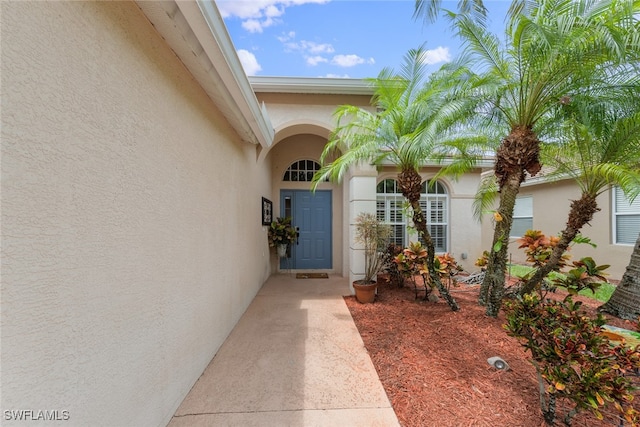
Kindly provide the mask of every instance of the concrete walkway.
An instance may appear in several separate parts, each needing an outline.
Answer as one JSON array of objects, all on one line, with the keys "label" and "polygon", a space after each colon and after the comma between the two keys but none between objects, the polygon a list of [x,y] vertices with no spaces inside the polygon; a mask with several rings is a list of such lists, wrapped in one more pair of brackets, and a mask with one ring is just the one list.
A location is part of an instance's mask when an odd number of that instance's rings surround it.
[{"label": "concrete walkway", "polygon": [[168,427],[227,426],[347,426],[351,427],[400,426],[343,298],[349,292],[348,279],[331,275],[329,279],[296,279],[294,274],[273,275],[264,285],[232,332],[176,412]]}]

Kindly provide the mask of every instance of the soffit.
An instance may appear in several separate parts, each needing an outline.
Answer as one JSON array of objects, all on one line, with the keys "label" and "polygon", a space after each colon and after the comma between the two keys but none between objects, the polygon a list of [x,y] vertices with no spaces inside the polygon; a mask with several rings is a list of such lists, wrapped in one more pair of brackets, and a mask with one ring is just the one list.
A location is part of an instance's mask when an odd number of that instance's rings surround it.
[{"label": "soffit", "polygon": [[266,108],[260,105],[248,81],[218,10],[214,2],[178,1],[147,1],[141,0],[136,3],[152,24],[216,105],[244,141],[268,147],[273,143],[274,131],[266,113]]}]

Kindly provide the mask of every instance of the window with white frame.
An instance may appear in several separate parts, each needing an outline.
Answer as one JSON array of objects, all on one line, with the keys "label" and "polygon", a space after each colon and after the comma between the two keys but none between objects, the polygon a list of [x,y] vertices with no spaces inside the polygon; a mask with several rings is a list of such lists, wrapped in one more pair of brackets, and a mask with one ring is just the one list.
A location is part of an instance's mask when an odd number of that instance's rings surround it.
[{"label": "window with white frame", "polygon": [[421,207],[426,218],[429,232],[435,247],[435,252],[447,252],[448,206],[448,195],[445,188],[440,182],[436,181],[432,183],[429,181],[425,181],[422,186]]},{"label": "window with white frame", "polygon": [[387,179],[380,182],[377,187],[376,193],[377,205],[376,211],[378,220],[390,225],[392,230],[390,242],[403,247],[405,246],[406,223],[403,210],[404,198],[398,188],[397,181],[392,179]]},{"label": "window with white frame", "polygon": [[283,176],[283,181],[294,181],[311,182],[315,173],[320,169],[320,164],[312,160],[300,160],[291,164],[285,172]]},{"label": "window with white frame", "polygon": [[515,238],[521,238],[526,232],[526,231],[533,228],[533,200],[532,196],[525,196],[521,197],[517,197],[516,200],[513,213],[513,221],[510,234],[510,237]]},{"label": "window with white frame", "polygon": [[638,197],[632,202],[627,198],[619,187],[614,187],[613,192],[613,230],[614,244],[629,244],[634,245],[640,232],[640,197]]},{"label": "window with white frame", "polygon": [[[406,201],[398,188],[397,180],[387,179],[380,182],[377,186],[377,218],[393,227],[390,242],[402,246],[407,246],[409,241],[407,226],[409,218],[404,215],[403,207]],[[427,221],[428,228],[431,235],[437,252],[447,252],[448,223],[448,195],[444,186],[437,181],[431,186],[425,181],[422,189],[421,206]]]}]

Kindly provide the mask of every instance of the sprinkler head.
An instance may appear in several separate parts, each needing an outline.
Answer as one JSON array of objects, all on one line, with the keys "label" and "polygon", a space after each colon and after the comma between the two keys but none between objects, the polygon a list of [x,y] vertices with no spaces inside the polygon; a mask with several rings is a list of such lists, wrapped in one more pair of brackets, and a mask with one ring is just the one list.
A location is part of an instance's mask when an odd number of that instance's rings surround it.
[{"label": "sprinkler head", "polygon": [[509,366],[506,361],[505,361],[501,358],[499,356],[495,356],[487,359],[488,364],[499,370],[503,370],[505,371],[509,369]]}]

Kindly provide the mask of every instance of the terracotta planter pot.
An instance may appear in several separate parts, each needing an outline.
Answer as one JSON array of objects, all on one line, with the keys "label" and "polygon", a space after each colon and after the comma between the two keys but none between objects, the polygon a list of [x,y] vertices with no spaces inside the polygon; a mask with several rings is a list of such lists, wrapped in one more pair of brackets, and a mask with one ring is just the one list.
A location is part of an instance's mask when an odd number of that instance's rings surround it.
[{"label": "terracotta planter pot", "polygon": [[360,283],[360,281],[356,281],[352,283],[355,291],[356,300],[361,303],[372,303],[375,298],[377,286],[376,282],[364,284]]}]

